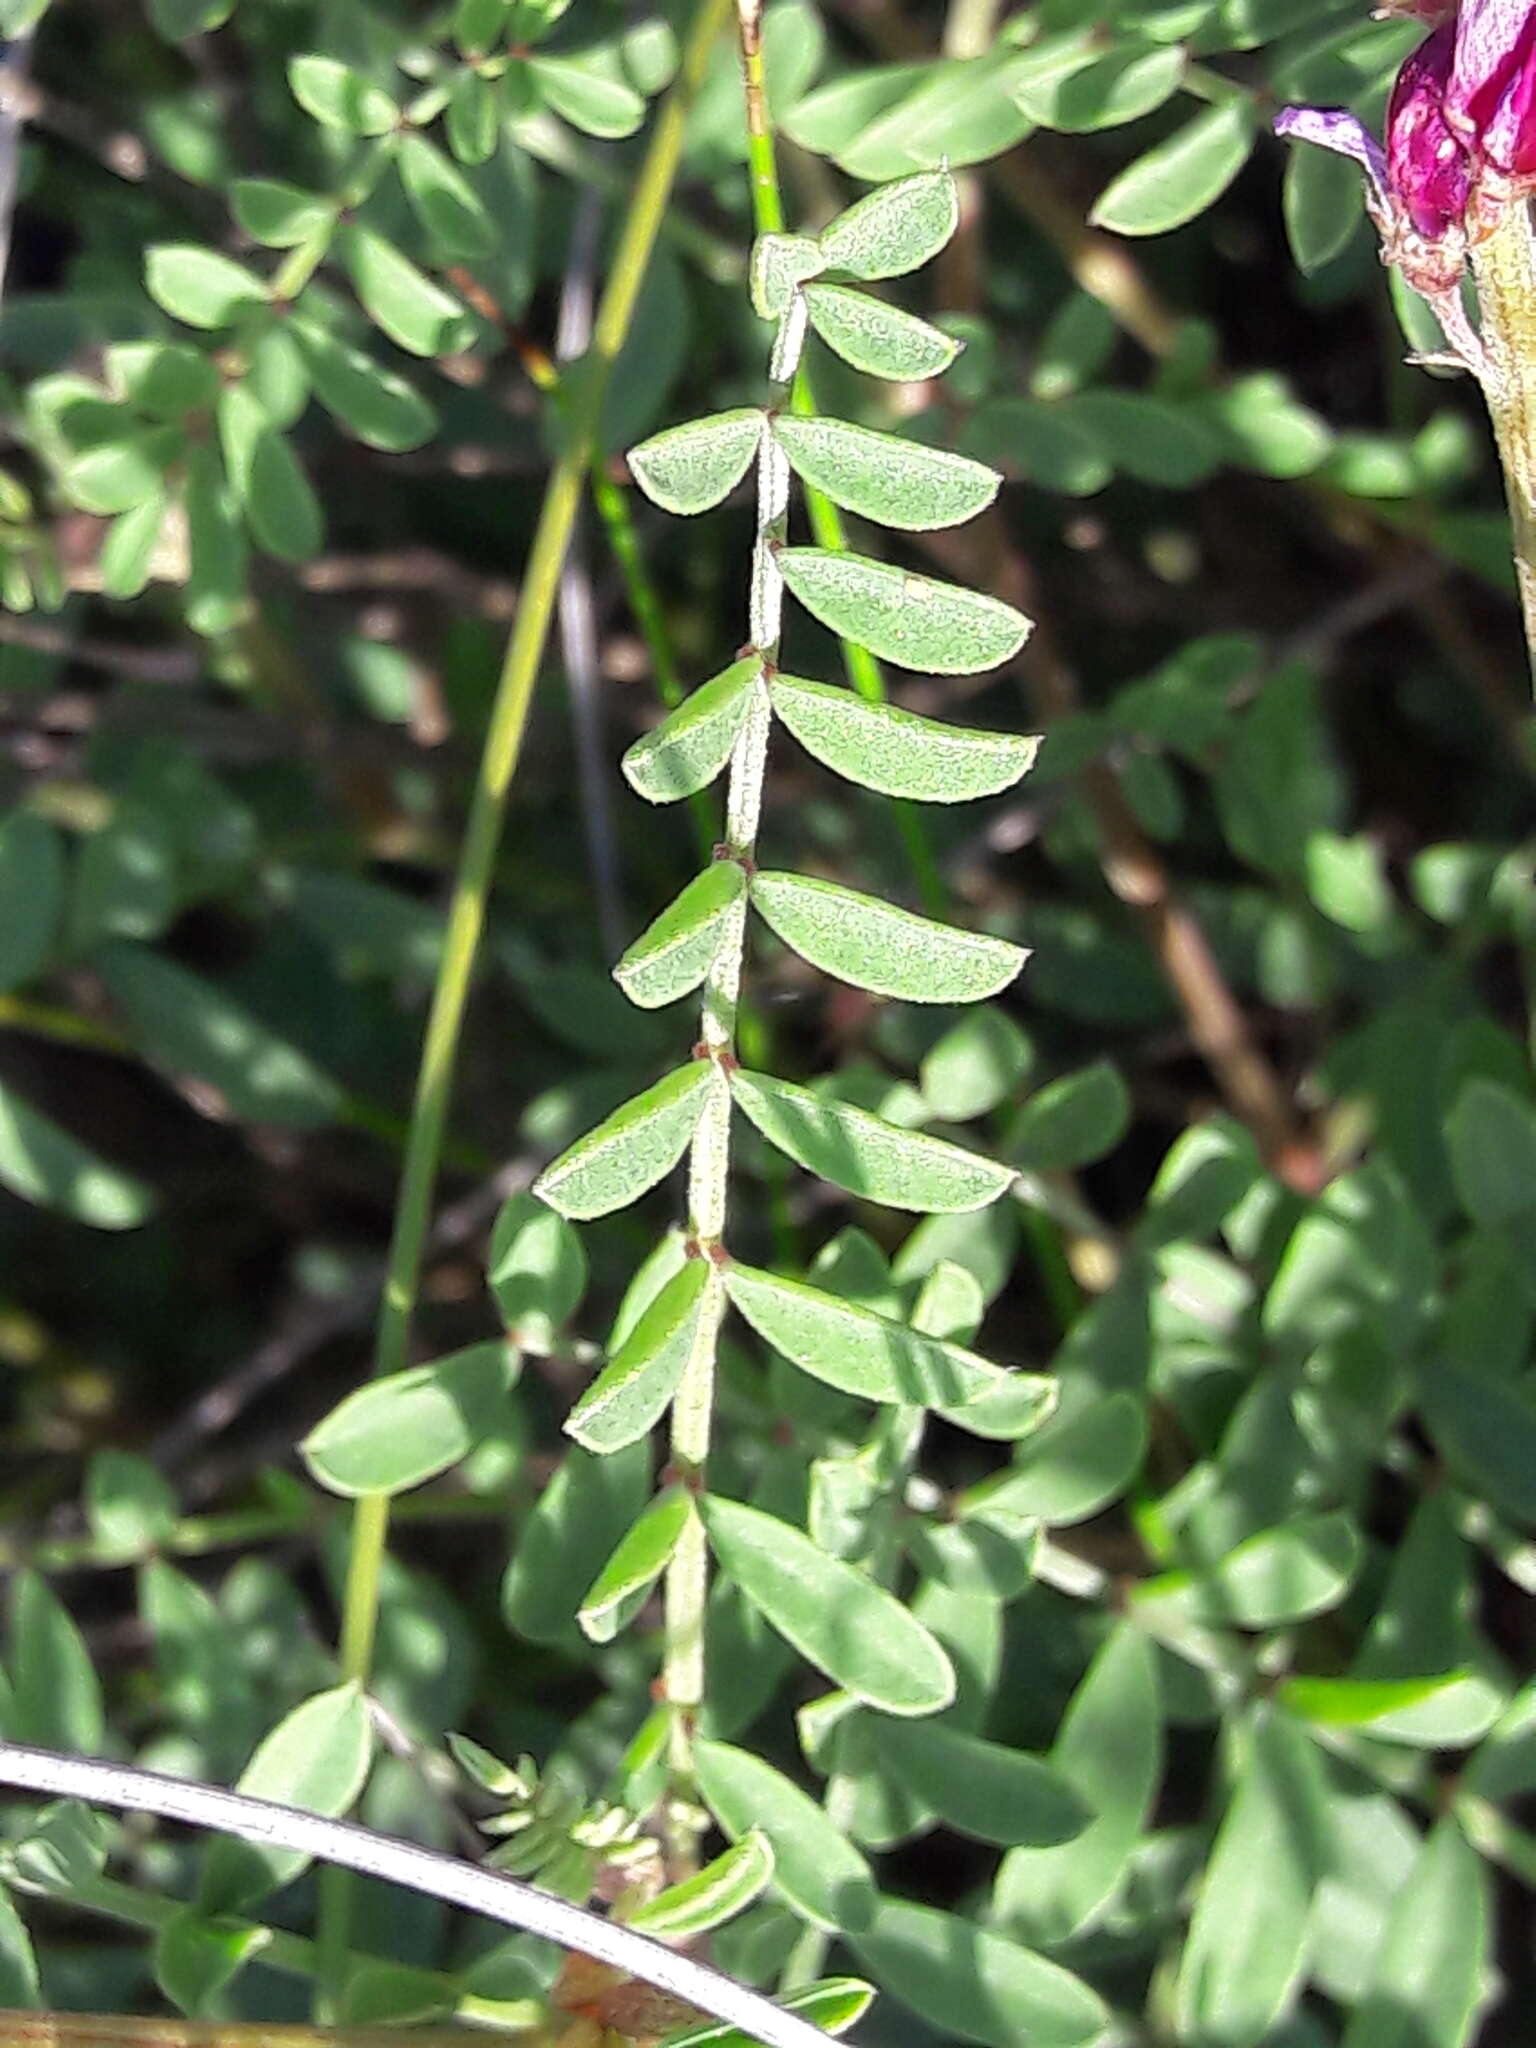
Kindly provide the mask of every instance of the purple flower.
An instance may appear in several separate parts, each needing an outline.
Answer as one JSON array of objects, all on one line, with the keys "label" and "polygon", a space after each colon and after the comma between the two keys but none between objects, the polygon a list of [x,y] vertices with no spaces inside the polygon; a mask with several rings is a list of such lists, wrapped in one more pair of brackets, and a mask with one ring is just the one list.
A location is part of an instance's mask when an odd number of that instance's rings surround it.
[{"label": "purple flower", "polygon": [[1398,74],[1388,106],[1385,149],[1348,111],[1287,108],[1275,119],[1278,134],[1314,142],[1357,160],[1367,176],[1367,206],[1381,236],[1383,259],[1401,269],[1409,283],[1435,303],[1456,292],[1466,256],[1465,220],[1476,164],[1447,119],[1445,103],[1451,79],[1457,29],[1447,20],[1409,55]]}]

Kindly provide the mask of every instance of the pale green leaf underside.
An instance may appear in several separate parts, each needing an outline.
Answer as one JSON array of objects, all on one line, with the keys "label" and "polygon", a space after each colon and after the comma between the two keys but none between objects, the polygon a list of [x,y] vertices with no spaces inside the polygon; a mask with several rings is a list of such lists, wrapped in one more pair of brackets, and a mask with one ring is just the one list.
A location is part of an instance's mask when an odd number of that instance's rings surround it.
[{"label": "pale green leaf underside", "polygon": [[637,793],[656,805],[681,799],[706,786],[725,766],[750,706],[750,691],[762,669],[756,656],[739,660],[694,690],[661,724],[634,743],[622,758],[623,771]]},{"label": "pale green leaf underside", "polygon": [[920,1334],[908,1326],[805,1284],[734,1261],[726,1270],[725,1285],[731,1301],[763,1340],[792,1363],[839,1390],[876,1403],[960,1407],[1010,1379],[1010,1375],[972,1352]]},{"label": "pale green leaf underside", "polygon": [[601,1643],[614,1639],[630,1604],[653,1584],[666,1567],[694,1513],[689,1495],[676,1485],[655,1496],[620,1541],[583,1600],[576,1619],[587,1639]]},{"label": "pale green leaf underside", "polygon": [[565,1419],[564,1430],[586,1449],[602,1455],[618,1450],[647,1434],[666,1410],[691,1354],[712,1285],[712,1269],[701,1259],[691,1259],[667,1282],[623,1344]]},{"label": "pale green leaf underside", "polygon": [[661,1940],[680,1941],[701,1935],[744,1910],[769,1885],[774,1873],[774,1853],[765,1835],[754,1827],[705,1867],[627,1915],[627,1924]]},{"label": "pale green leaf underside", "polygon": [[857,555],[811,547],[780,548],[776,558],[786,585],[813,616],[835,633],[892,662],[914,670],[946,674],[973,674],[995,667],[1019,651],[1031,630],[1031,621],[998,599]]},{"label": "pale green leaf underside", "polygon": [[845,688],[778,674],[768,684],[774,710],[805,749],[833,771],[860,785],[891,796],[945,803],[968,801],[995,794],[1019,780],[1034,765],[1040,737],[952,726],[888,704],[866,702]]},{"label": "pale green leaf underside", "polygon": [[736,861],[718,860],[693,879],[624,954],[613,970],[615,980],[633,1003],[642,1008],[662,1007],[701,985],[720,942],[722,925],[731,907],[740,901],[746,889],[745,871]]},{"label": "pale green leaf underside", "polygon": [[761,871],[751,882],[752,901],[776,935],[816,968],[876,994],[923,1003],[967,1003],[992,997],[1016,978],[1028,956],[1026,950],[1001,939],[956,929],[823,880],[774,871]]},{"label": "pale green leaf underside", "polygon": [[805,285],[805,296],[810,322],[825,343],[857,370],[892,381],[921,381],[944,374],[960,352],[961,344],[937,328],[869,294],[819,281]]},{"label": "pale green leaf underside", "polygon": [[537,1180],[533,1191],[569,1220],[588,1220],[629,1204],[662,1179],[680,1160],[702,1115],[708,1088],[717,1081],[709,1062],[697,1061],[676,1070],[625,1104],[561,1155]]},{"label": "pale green leaf underside", "polygon": [[729,1076],[732,1098],[761,1133],[807,1171],[868,1200],[900,1209],[931,1213],[955,1213],[980,1209],[999,1197],[1013,1178],[1012,1169],[939,1139],[904,1130],[862,1110],[819,1097],[798,1086],[740,1068]]},{"label": "pale green leaf underside", "polygon": [[895,1597],[852,1566],[820,1549],[802,1532],[757,1509],[711,1495],[699,1503],[713,1551],[722,1568],[769,1623],[807,1659],[857,1697],[892,1714],[912,1716],[934,1713],[951,1703],[955,1694],[954,1669],[940,1644]]},{"label": "pale green leaf underside", "polygon": [[631,471],[648,496],[665,510],[682,515],[698,514],[720,503],[744,476],[759,447],[766,415],[760,408],[738,408],[669,428],[629,451],[627,459]]},{"label": "pale green leaf underside", "polygon": [[770,429],[802,480],[851,512],[892,527],[910,531],[934,530],[968,521],[992,502],[1002,481],[999,473],[965,456],[835,419],[780,415]]},{"label": "pale green leaf underside", "polygon": [[958,226],[958,199],[954,178],[946,171],[923,172],[878,188],[840,214],[819,237],[824,264],[867,282],[897,276],[921,267],[944,247]]},{"label": "pale green leaf underside", "polygon": [[817,241],[806,236],[771,233],[760,236],[754,243],[750,261],[750,291],[754,309],[762,320],[779,320],[798,286],[820,274],[827,262]]}]

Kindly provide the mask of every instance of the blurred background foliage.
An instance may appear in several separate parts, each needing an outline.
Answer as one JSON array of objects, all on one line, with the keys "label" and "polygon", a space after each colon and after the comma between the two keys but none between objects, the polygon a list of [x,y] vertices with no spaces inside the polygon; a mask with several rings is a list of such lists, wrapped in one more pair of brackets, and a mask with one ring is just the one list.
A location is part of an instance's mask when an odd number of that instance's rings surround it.
[{"label": "blurred background foliage", "polygon": [[[1012,1451],[935,1426],[897,1519],[903,1588],[964,1673],[947,1725],[1005,1757],[1045,1754],[1098,1818],[1054,1847],[987,1830],[966,1765],[803,1714],[816,1682],[728,1584],[715,1602],[712,1809],[730,1829],[764,1797],[743,1748],[810,1793],[784,1826],[846,1832],[882,1901],[863,1937],[780,1847],[781,1885],[714,1939],[718,1960],[756,1983],[831,1951],[885,1989],[865,2040],[1049,2041],[1022,1956],[1048,1955],[1109,2002],[1112,2040],[1236,2048],[1444,2048],[1525,2040],[1533,2007],[1536,1183],[1532,723],[1497,474],[1474,392],[1402,360],[1434,337],[1381,270],[1350,166],[1273,143],[1268,117],[1291,99],[1378,110],[1415,29],[1343,0],[780,1],[766,10],[766,65],[792,225],[819,226],[869,182],[946,162],[962,174],[961,235],[899,299],[967,344],[944,385],[873,387],[812,343],[825,408],[981,456],[1007,473],[999,505],[959,533],[902,538],[895,558],[993,591],[1038,621],[1024,655],[996,676],[891,681],[912,709],[1047,735],[1033,776],[995,803],[903,815],[778,748],[764,829],[775,860],[896,896],[1033,947],[1022,982],[975,1015],[880,1005],[759,948],[749,989],[780,1073],[994,1151],[1022,1176],[994,1209],[910,1226],[739,1147],[732,1247],[895,1315],[929,1313],[1061,1383],[1058,1417]],[[0,339],[0,1293],[9,1733],[229,1782],[280,1718],[329,1687],[345,1523],[293,1448],[363,1378],[415,1061],[460,827],[540,493],[654,104],[675,73],[683,10],[583,0],[3,0],[15,198]],[[455,1102],[421,1320],[423,1357],[514,1334],[526,1357],[431,1482],[398,1502],[375,1685],[387,1737],[360,1808],[375,1825],[463,1848],[467,1799],[442,1760],[451,1730],[543,1767],[520,1785],[576,1890],[654,1791],[654,1612],[604,1641],[574,1617],[651,1483],[643,1451],[591,1461],[558,1428],[672,1202],[540,1245],[526,1204],[491,1222],[555,1151],[680,1054],[676,1022],[629,1011],[607,967],[719,831],[711,810],[652,813],[617,778],[619,752],[739,640],[749,507],[682,529],[629,490],[620,451],[678,417],[760,398],[739,61],[723,36],[690,119],[678,185],[603,415],[603,449],[511,809]],[[230,1931],[278,1882],[180,1842],[12,1808],[8,1856],[52,2003],[284,2015],[304,2010],[304,1944]],[[722,1484],[860,1559],[890,1481],[864,1417],[738,1346],[722,1393]],[[539,1994],[548,1964],[368,1888],[352,2015],[402,2018]],[[366,1738],[338,1707],[319,1742],[344,1805]],[[795,667],[837,677],[836,642],[797,618]],[[311,1924],[304,1881],[263,1911],[278,1931]],[[22,1937],[5,1926],[9,2004],[29,1985]]]}]

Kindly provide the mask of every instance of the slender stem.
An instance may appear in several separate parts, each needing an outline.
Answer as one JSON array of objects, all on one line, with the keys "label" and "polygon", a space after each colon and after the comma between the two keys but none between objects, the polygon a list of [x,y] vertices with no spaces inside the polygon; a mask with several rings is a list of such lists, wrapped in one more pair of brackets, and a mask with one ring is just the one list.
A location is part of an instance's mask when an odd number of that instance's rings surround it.
[{"label": "slender stem", "polygon": [[143,1813],[281,1848],[429,1896],[592,1957],[744,2030],[769,2048],[826,2048],[825,2034],[717,1970],[617,1921],[496,1871],[355,1826],[255,1798],[128,1767],[0,1742],[0,1784],[119,1810]]},{"label": "slender stem", "polygon": [[[373,1371],[381,1377],[405,1366],[456,1055],[483,927],[508,790],[517,766],[534,689],[557,601],[561,570],[595,448],[601,407],[612,368],[627,333],[680,161],[687,111],[702,81],[711,48],[727,16],[728,0],[700,0],[676,81],[657,120],[595,322],[592,347],[581,374],[571,380],[564,445],[546,487],[469,812],[417,1079],[376,1334]],[[367,1496],[357,1502],[343,1601],[340,1662],[343,1677],[366,1685],[371,1667],[380,1574],[390,1510],[385,1496]],[[350,1885],[336,1879],[322,1889],[319,1936],[324,1964],[322,1980],[333,1993],[345,1971],[350,1917]]]},{"label": "slender stem", "polygon": [[1513,552],[1529,656],[1536,675],[1536,249],[1528,203],[1522,200],[1508,203],[1493,234],[1473,250],[1473,261],[1478,289],[1483,351],[1479,376],[1492,420],[1504,474],[1513,538]]}]

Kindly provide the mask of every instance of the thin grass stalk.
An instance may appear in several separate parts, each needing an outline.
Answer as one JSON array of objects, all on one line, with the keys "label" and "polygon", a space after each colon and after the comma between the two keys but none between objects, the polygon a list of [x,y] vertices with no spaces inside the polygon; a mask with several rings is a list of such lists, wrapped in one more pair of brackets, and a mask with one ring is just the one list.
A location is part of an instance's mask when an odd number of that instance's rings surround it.
[{"label": "thin grass stalk", "polygon": [[[564,445],[547,484],[471,801],[417,1079],[374,1348],[373,1374],[384,1376],[405,1367],[458,1046],[482,933],[508,791],[520,757],[531,701],[556,606],[562,567],[595,449],[601,406],[611,371],[626,336],[681,158],[687,112],[728,13],[729,0],[699,0],[677,79],[657,120],[595,322],[591,354],[569,404]],[[342,1677],[366,1686],[371,1670],[389,1518],[388,1497],[361,1498],[354,1509],[342,1606],[340,1660]],[[322,1886],[319,1927],[322,1990],[333,1997],[345,1975],[351,1908],[351,1882],[340,1872]]]}]

